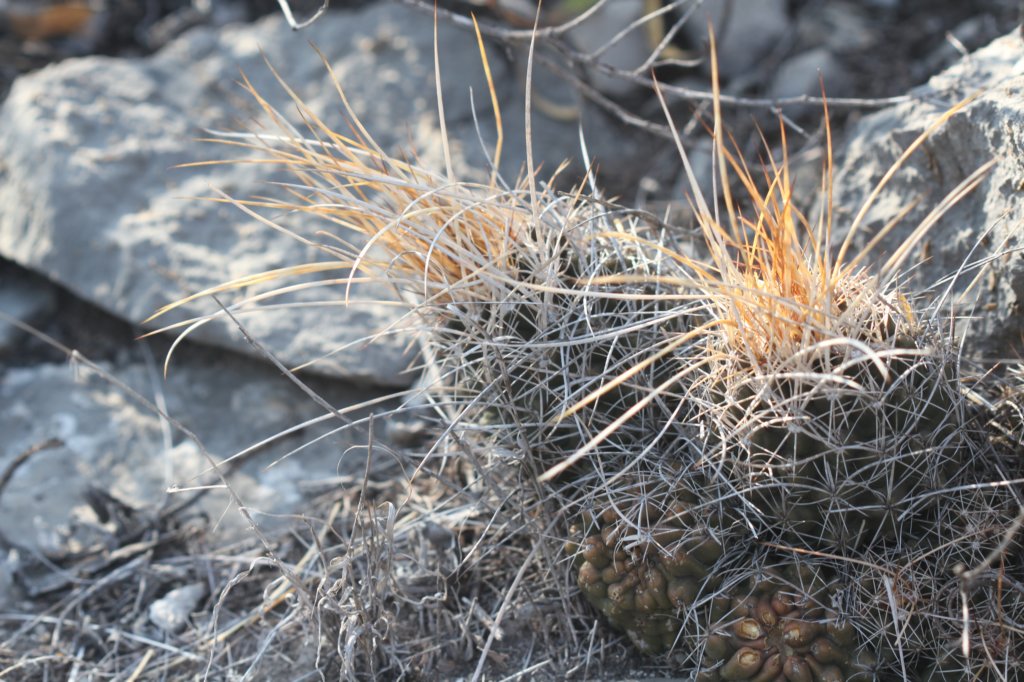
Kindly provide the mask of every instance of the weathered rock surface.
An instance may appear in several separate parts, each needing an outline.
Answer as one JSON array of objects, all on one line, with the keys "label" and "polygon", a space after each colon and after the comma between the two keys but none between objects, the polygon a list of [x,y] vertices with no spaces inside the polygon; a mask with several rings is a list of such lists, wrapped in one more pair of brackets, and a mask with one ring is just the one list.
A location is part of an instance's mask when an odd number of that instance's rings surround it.
[{"label": "weathered rock surface", "polygon": [[[0,472],[23,452],[55,438],[58,442],[29,456],[0,494],[0,535],[18,547],[56,558],[109,542],[115,530],[97,518],[90,503],[98,493],[143,515],[153,515],[163,508],[177,504],[196,487],[221,483],[198,445],[89,369],[59,363],[7,369],[0,377],[0,434]],[[212,457],[221,465],[229,483],[259,523],[276,523],[269,515],[302,510],[305,483],[363,470],[363,458],[345,450],[366,443],[366,431],[355,428],[331,435],[282,460],[284,455],[341,424],[333,418],[243,456],[235,466],[224,460],[268,437],[325,413],[273,369],[239,356],[192,348],[177,361],[166,383],[155,368],[140,362],[117,368],[116,377],[152,400],[163,395],[169,413],[195,432]],[[209,490],[198,504],[226,538],[246,532],[247,524],[223,489]],[[331,404],[350,405],[379,395],[370,390],[318,387]],[[174,486],[184,491],[167,493]]]},{"label": "weathered rock surface", "polygon": [[[430,14],[390,3],[377,3],[361,11],[328,13],[305,31],[295,33],[276,15],[252,25],[190,31],[151,58],[130,60],[94,57],[65,61],[18,80],[0,112],[0,254],[43,273],[88,300],[134,323],[142,320],[164,304],[231,278],[329,257],[255,222],[231,206],[191,199],[220,190],[241,199],[267,191],[265,169],[255,165],[176,167],[187,162],[241,156],[242,151],[197,142],[204,129],[235,130],[249,126],[258,108],[238,87],[239,69],[288,116],[295,112],[264,62],[264,56],[329,125],[346,130],[337,93],[310,41],[324,51],[355,109],[382,147],[394,150],[415,148],[422,163],[441,168],[442,158],[433,82],[433,22]],[[368,347],[358,341],[388,328],[397,318],[396,308],[376,302],[391,295],[382,287],[356,286],[349,308],[337,305],[343,293],[338,286],[286,299],[313,305],[266,310],[242,318],[251,334],[290,366],[322,357],[310,370],[381,385],[407,385],[405,339],[388,333]],[[466,31],[441,24],[439,44],[447,122],[458,174],[471,177],[487,168],[473,116],[472,90],[485,144],[495,139],[486,82],[474,37]],[[523,83],[497,49],[490,54],[506,123],[504,171],[513,181],[523,167]],[[565,158],[578,155],[577,121],[552,122],[539,113],[534,129],[537,158],[550,172]],[[628,137],[608,134],[609,120],[597,114],[588,116],[584,127],[594,131],[591,152],[606,166],[622,171],[621,158],[629,153]],[[194,338],[250,352],[250,346],[230,322],[221,318],[194,331]],[[217,305],[208,300],[188,307],[186,316],[219,312]],[[324,225],[294,225],[312,235]],[[265,286],[246,289],[247,296],[266,290]],[[318,301],[334,302],[328,313]],[[226,304],[240,298],[224,294]]]},{"label": "weathered rock surface", "polygon": [[996,164],[976,189],[947,211],[905,263],[912,290],[933,286],[932,295],[943,296],[948,288],[962,320],[967,352],[990,358],[1012,358],[1020,352],[1024,333],[1024,200],[1024,119],[1024,42],[1016,31],[975,52],[913,92],[914,100],[867,116],[854,128],[836,179],[835,224],[841,238],[866,198],[904,149],[946,110],[969,95],[979,95],[927,140],[882,191],[867,214],[864,228],[856,236],[854,244],[861,248],[881,228],[909,207],[909,212],[884,240],[871,260],[881,262],[903,244],[917,225],[963,180],[992,158]]}]

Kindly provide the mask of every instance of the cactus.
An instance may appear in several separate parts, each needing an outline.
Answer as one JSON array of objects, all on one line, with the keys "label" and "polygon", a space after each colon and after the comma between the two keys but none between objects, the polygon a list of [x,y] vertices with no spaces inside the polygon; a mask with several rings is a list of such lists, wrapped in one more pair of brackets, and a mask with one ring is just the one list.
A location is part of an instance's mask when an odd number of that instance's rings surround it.
[{"label": "cactus", "polygon": [[716,359],[709,375],[715,378],[708,395],[708,455],[722,496],[738,490],[749,503],[741,511],[746,519],[753,519],[761,536],[814,549],[854,551],[900,534],[937,498],[926,494],[943,489],[963,465],[971,444],[956,360],[946,341],[891,307],[892,297],[853,303],[867,307],[868,319],[832,320],[834,335],[798,351],[761,356],[755,364],[731,343],[715,347]]},{"label": "cactus", "polygon": [[[847,259],[849,236],[834,255],[829,206],[816,227],[795,208],[786,160],[765,170],[769,188],[762,193],[744,164],[725,147],[716,97],[715,142],[728,225],[705,203],[685,157],[708,263],[687,255],[686,237],[634,212],[622,211],[579,191],[563,195],[529,178],[516,188],[458,182],[385,155],[356,121],[352,138],[329,131],[303,103],[295,102],[317,140],[255,138],[309,190],[284,200],[249,203],[285,213],[301,209],[353,229],[385,252],[377,261],[368,249],[330,247],[341,263],[392,283],[412,307],[430,375],[427,390],[447,433],[456,435],[491,496],[520,503],[516,522],[537,543],[537,518],[550,513],[552,534],[568,530],[573,580],[587,602],[645,653],[663,656],[703,682],[734,680],[790,682],[888,679],[956,679],[962,673],[1021,672],[1022,575],[1004,564],[1010,545],[992,557],[1015,503],[1009,484],[993,494],[980,492],[990,480],[1011,481],[1022,465],[992,451],[973,419],[955,346],[894,284],[901,253],[874,272],[860,266],[868,251]],[[961,603],[976,618],[964,627],[973,653],[956,652]],[[747,217],[730,195],[729,167],[746,190]],[[967,593],[952,571],[958,563],[978,572]],[[520,488],[524,470],[536,484],[536,488]],[[272,119],[281,117],[253,91]]]},{"label": "cactus", "polygon": [[978,444],[974,469],[965,471],[944,490],[926,518],[919,520],[913,536],[906,536],[858,564],[850,577],[850,609],[856,614],[860,630],[890,653],[890,669],[923,681],[1020,679],[1024,674],[1024,640],[1017,622],[1024,609],[1024,573],[1019,525],[1024,519],[1024,508],[1011,486],[991,484],[1002,479],[1003,464],[1015,464],[1019,470],[1021,452],[1004,452]]},{"label": "cactus", "polygon": [[855,552],[899,534],[907,521],[923,511],[913,501],[943,488],[964,464],[970,446],[966,401],[960,389],[959,359],[951,339],[938,333],[930,314],[918,315],[913,304],[893,284],[898,258],[872,273],[860,264],[869,252],[846,259],[847,241],[837,251],[830,241],[829,209],[816,227],[796,208],[786,159],[768,170],[769,188],[762,195],[748,169],[728,151],[718,134],[715,141],[723,166],[731,166],[746,191],[751,217],[741,213],[726,190],[729,224],[723,227],[709,208],[700,205],[697,216],[713,266],[700,282],[710,302],[702,380],[696,382],[692,399],[700,403],[706,445],[701,465],[725,514],[751,528],[758,538],[817,550]]},{"label": "cactus", "polygon": [[[550,213],[561,238],[541,241],[538,250],[518,255],[510,276],[515,284],[504,299],[483,301],[452,301],[446,308],[451,320],[432,335],[442,375],[472,400],[463,422],[485,432],[493,442],[528,456],[538,467],[552,466],[605,430],[645,398],[653,387],[671,381],[674,366],[666,359],[652,363],[630,381],[607,387],[605,377],[615,376],[643,361],[655,346],[665,343],[665,329],[685,331],[694,315],[686,305],[680,306],[656,280],[657,274],[673,268],[645,241],[638,221],[612,226],[608,215],[593,204],[583,203]],[[628,417],[625,427],[611,429],[603,450],[625,452],[648,440],[657,423],[653,408]],[[559,417],[586,396],[597,392],[600,396],[569,420]],[[637,282],[605,282],[605,278],[625,274]]]}]

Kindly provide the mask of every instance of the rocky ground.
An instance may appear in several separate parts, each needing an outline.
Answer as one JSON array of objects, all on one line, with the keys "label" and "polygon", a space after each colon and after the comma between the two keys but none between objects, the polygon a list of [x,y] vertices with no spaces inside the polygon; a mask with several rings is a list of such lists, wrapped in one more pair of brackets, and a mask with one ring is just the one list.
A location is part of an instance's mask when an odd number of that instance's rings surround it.
[{"label": "rocky ground", "polygon": [[[180,166],[195,161],[245,158],[245,151],[203,142],[212,132],[253,130],[260,112],[238,84],[241,71],[268,100],[295,118],[267,63],[331,126],[344,130],[345,120],[315,43],[343,86],[355,112],[387,150],[415,149],[422,163],[440,169],[444,160],[434,87],[432,2],[340,2],[304,31],[292,32],[275,2],[10,2],[0,8],[0,296],[0,678],[177,679],[209,667],[212,678],[315,679],[318,666],[346,676],[345,664],[319,657],[315,631],[280,655],[264,655],[277,630],[273,608],[297,596],[274,578],[309,564],[309,549],[360,491],[384,489],[417,427],[406,419],[382,427],[416,378],[407,321],[387,290],[371,284],[348,289],[342,271],[299,276],[293,281],[336,280],[265,302],[266,282],[192,302],[153,322],[142,321],[168,303],[237,277],[327,258],[319,248],[268,228],[232,205],[192,197],[256,196],[272,177],[258,164]],[[1007,0],[754,1],[705,1],[718,23],[725,104],[741,144],[755,159],[761,144],[751,120],[773,131],[780,111],[812,204],[823,150],[819,73],[830,96],[834,142],[839,158],[836,225],[840,230],[901,150],[948,106],[981,91],[964,113],[935,135],[883,192],[865,219],[876,230],[907,208],[907,225],[915,225],[980,166],[997,159],[974,191],[952,207],[914,254],[916,286],[954,300],[965,321],[966,353],[980,362],[1019,361],[1024,337],[1022,228],[1024,43],[1018,31],[1018,3]],[[537,44],[532,136],[535,161],[549,172],[569,158],[564,184],[579,178],[581,128],[603,187],[629,204],[683,216],[683,179],[659,104],[648,89],[650,44],[641,31],[611,40],[641,4],[619,16],[596,15],[572,31],[549,30]],[[523,121],[529,2],[442,2],[437,41],[447,126],[457,175],[482,178],[495,140],[484,69],[464,12],[479,11],[506,123],[501,171],[514,178],[526,162]],[[656,69],[699,172],[709,149],[691,112],[707,112],[703,20],[682,1],[654,34],[668,50]],[[530,655],[511,645],[489,657],[493,677],[516,674]],[[162,369],[176,331],[138,340],[143,333],[192,319],[203,320]],[[445,674],[473,671],[481,644],[476,641]],[[319,403],[268,359],[290,367],[311,363],[297,374]],[[553,26],[573,17],[554,4],[544,21]],[[308,16],[319,3],[291,3],[297,16]],[[368,467],[370,442],[388,462]],[[889,237],[892,251],[910,234],[902,227]],[[639,665],[607,665],[610,677]]]}]

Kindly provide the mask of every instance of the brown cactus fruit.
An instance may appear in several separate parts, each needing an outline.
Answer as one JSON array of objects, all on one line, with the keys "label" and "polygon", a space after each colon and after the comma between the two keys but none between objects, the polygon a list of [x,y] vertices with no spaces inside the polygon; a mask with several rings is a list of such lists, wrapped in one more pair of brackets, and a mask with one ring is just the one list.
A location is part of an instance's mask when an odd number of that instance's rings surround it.
[{"label": "brown cactus fruit", "polygon": [[862,645],[852,625],[843,621],[828,605],[833,587],[807,565],[792,564],[783,570],[768,570],[763,576],[751,578],[746,589],[736,587],[729,590],[733,595],[727,616],[714,625],[704,645],[703,669],[696,679],[700,682],[747,680],[762,682],[867,682],[873,679],[876,660]]},{"label": "brown cactus fruit", "polygon": [[[712,570],[723,554],[723,546],[695,522],[687,494],[674,494],[661,501],[647,501],[625,509],[606,502],[597,514],[584,514],[584,524],[573,529],[580,539],[570,544],[577,568],[577,582],[586,599],[618,630],[624,632],[640,650],[650,653],[663,653],[673,648],[683,635],[687,611],[699,600],[714,600],[718,579]],[[711,609],[722,616],[729,601],[718,599]]]}]

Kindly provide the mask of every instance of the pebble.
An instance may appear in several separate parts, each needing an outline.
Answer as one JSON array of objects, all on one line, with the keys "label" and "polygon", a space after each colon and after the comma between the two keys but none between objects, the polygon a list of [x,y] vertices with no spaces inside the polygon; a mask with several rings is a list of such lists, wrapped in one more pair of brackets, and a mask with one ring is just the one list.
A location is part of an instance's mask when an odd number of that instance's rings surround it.
[{"label": "pebble", "polygon": [[683,26],[683,31],[694,44],[706,44],[708,40],[707,27],[709,18],[715,28],[720,74],[726,79],[744,75],[758,64],[766,55],[775,50],[791,28],[786,6],[786,0],[743,0],[739,3],[732,0],[705,0],[702,6]]},{"label": "pebble", "polygon": [[170,634],[180,633],[187,626],[190,615],[197,609],[201,599],[207,594],[206,586],[199,583],[193,583],[172,590],[162,597],[151,603],[148,612],[150,621],[164,632]]},{"label": "pebble", "polygon": [[781,99],[802,96],[821,96],[822,82],[828,95],[841,96],[847,92],[848,79],[843,66],[827,48],[816,48],[795,55],[784,61],[776,72],[768,89],[768,96],[774,99]]}]

